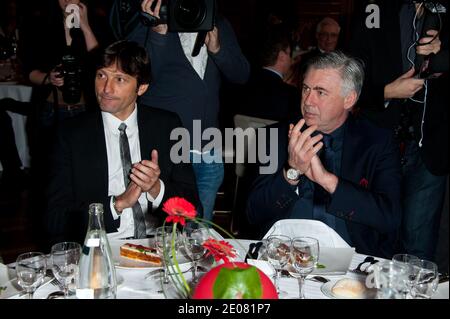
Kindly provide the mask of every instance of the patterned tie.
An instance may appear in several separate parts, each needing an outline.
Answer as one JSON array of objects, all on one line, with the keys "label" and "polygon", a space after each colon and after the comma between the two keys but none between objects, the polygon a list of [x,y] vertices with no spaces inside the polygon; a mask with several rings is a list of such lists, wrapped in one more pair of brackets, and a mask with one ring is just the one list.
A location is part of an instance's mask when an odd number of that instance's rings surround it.
[{"label": "patterned tie", "polygon": [[[127,124],[123,123],[119,126],[120,136],[120,151],[125,187],[127,187],[130,182],[129,174],[130,174],[132,166],[131,160],[130,149],[128,139],[126,132]],[[146,231],[145,218],[140,205],[138,200],[132,208],[134,223],[134,235],[135,239],[146,238]]]}]

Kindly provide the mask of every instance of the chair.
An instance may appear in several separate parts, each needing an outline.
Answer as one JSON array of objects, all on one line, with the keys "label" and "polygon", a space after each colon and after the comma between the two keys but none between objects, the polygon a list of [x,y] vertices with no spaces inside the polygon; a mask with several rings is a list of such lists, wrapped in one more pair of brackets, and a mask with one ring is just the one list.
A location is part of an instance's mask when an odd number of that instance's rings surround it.
[{"label": "chair", "polygon": [[321,221],[304,219],[284,219],[276,222],[269,230],[263,238],[266,238],[271,235],[282,234],[292,238],[302,236],[312,237],[318,239],[320,247],[345,248],[350,247],[345,240],[341,238],[337,232]]},{"label": "chair", "polygon": [[[277,121],[238,114],[234,116],[234,127],[243,129],[244,131],[250,128],[253,130],[247,131],[248,135],[247,143],[244,143],[244,154],[238,154],[233,150],[234,157],[236,161],[235,170],[236,177],[234,193],[233,200],[233,209],[231,221],[231,230],[234,235],[237,235],[238,231],[236,228],[236,220],[237,200],[239,183],[239,179],[245,175],[245,164],[248,159],[247,154],[249,149],[256,149],[256,147],[253,147],[253,143],[256,143],[256,129],[267,126],[272,124],[277,123]],[[243,163],[238,163],[237,159],[243,160]]]}]

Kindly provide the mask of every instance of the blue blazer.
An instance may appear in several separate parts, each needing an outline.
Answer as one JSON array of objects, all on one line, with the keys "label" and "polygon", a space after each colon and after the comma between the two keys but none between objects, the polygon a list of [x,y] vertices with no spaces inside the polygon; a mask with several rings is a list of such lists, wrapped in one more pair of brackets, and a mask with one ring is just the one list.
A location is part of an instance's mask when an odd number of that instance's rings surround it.
[{"label": "blue blazer", "polygon": [[[394,243],[401,223],[401,177],[399,153],[388,130],[376,127],[367,121],[349,116],[344,136],[340,175],[338,185],[326,208],[327,213],[332,214],[336,217],[344,219],[353,244],[359,253],[385,257],[390,257],[394,252]],[[289,123],[273,125],[278,128],[278,169],[274,175],[259,175],[253,184],[247,205],[247,216],[250,223],[266,231],[276,221],[281,219],[296,218],[312,219],[313,206],[311,201],[297,194],[294,187],[285,180],[283,174],[283,167],[287,160],[288,135]]]}]

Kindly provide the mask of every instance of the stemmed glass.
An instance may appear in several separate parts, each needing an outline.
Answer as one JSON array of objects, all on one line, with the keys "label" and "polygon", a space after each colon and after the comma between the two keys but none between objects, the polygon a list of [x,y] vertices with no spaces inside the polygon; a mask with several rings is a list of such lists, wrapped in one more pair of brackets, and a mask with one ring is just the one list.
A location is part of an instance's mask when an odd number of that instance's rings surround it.
[{"label": "stemmed glass", "polygon": [[409,277],[411,273],[408,265],[404,263],[391,261],[386,261],[375,264],[374,267],[375,282],[378,290],[377,295],[377,299],[404,299],[404,291],[408,289],[408,283]]},{"label": "stemmed glass", "polygon": [[268,262],[273,266],[276,271],[274,281],[275,286],[277,290],[278,295],[286,295],[285,291],[280,291],[278,281],[281,276],[281,272],[284,266],[288,263],[290,256],[291,238],[287,236],[281,235],[272,235],[267,238],[266,245],[266,253]]},{"label": "stemmed glass", "polygon": [[51,251],[52,271],[56,279],[59,281],[63,288],[64,294],[64,298],[67,299],[69,295],[69,285],[74,282],[75,277],[78,273],[78,269],[79,261],[81,254],[81,247],[79,243],[73,242],[62,242],[56,244],[52,246]]},{"label": "stemmed glass", "polygon": [[408,269],[408,273],[406,283],[406,288],[403,292],[402,290],[403,296],[403,298],[406,299],[410,296],[411,296],[411,290],[412,290],[416,275],[414,269],[413,261],[414,262],[419,261],[419,258],[413,255],[407,254],[397,254],[393,256],[392,261],[396,263],[400,263],[406,265]]},{"label": "stemmed glass", "polygon": [[189,223],[184,227],[183,231],[183,235],[184,243],[186,251],[193,263],[193,268],[192,283],[197,283],[198,281],[197,269],[199,260],[203,257],[207,250],[203,247],[203,243],[208,239],[209,235],[209,230],[201,225],[193,223]]},{"label": "stemmed glass", "polygon": [[30,252],[19,255],[16,261],[16,271],[18,279],[18,283],[27,293],[27,298],[32,299],[35,291],[37,287],[41,285],[44,279],[46,273],[47,265],[46,258],[44,254],[39,252]]},{"label": "stemmed glass", "polygon": [[430,261],[424,260],[417,260],[412,262],[414,268],[415,274],[415,280],[412,289],[411,293],[413,298],[420,299],[430,299],[436,291],[438,286],[439,276],[438,272],[438,268],[436,264]]},{"label": "stemmed glass", "polygon": [[317,239],[309,237],[296,237],[292,240],[291,251],[291,258],[292,264],[296,271],[298,275],[299,291],[299,299],[305,299],[304,287],[304,283],[306,278],[314,269],[319,259],[319,243]]},{"label": "stemmed glass", "polygon": [[[169,284],[169,279],[168,275],[169,271],[170,259],[172,255],[171,250],[172,252],[173,226],[163,226],[157,228],[155,234],[155,241],[157,253],[160,255],[163,265],[163,284]],[[176,230],[175,237],[175,251],[179,250],[178,249],[179,243],[179,239],[180,235],[178,230]]]}]

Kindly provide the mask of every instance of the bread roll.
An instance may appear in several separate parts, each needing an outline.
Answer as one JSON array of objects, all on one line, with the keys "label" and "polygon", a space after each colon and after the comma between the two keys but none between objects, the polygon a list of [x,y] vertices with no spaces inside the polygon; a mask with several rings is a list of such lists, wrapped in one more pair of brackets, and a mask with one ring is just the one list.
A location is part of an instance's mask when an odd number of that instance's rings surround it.
[{"label": "bread roll", "polygon": [[341,298],[358,299],[364,298],[366,290],[366,288],[363,282],[353,279],[345,278],[336,282],[336,283],[331,290],[334,295]]}]

